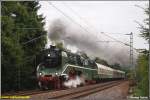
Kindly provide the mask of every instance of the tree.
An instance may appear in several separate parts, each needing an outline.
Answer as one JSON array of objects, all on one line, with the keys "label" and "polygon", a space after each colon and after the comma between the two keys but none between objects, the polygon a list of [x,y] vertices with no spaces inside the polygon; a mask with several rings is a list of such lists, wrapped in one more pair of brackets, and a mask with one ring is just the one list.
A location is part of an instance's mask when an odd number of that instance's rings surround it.
[{"label": "tree", "polygon": [[141,96],[148,96],[148,56],[145,54],[141,54],[138,58],[137,62],[138,64],[136,71],[137,75],[136,73],[137,77],[137,81],[138,83],[136,91],[136,95]]},{"label": "tree", "polygon": [[[4,1],[0,4],[2,4],[2,8],[1,10],[2,14],[1,19],[2,23],[2,32],[1,37],[2,37],[1,41],[2,45],[2,57],[1,55],[2,61],[2,74],[1,72],[2,78],[2,92],[4,92],[10,90],[15,90],[27,88],[35,87],[35,83],[34,86],[31,77],[33,76],[32,73],[35,69],[35,65],[34,60],[35,62],[35,56],[39,51],[45,47],[46,41],[46,37],[45,35],[46,33],[43,28],[44,24],[43,20],[44,20],[43,16],[41,15],[37,15],[37,12],[40,7],[38,3],[39,2],[29,1]],[[36,40],[30,42],[26,42],[40,36],[43,35],[43,37],[39,38]],[[28,28],[37,28],[35,29],[26,29]],[[29,84],[24,84],[27,83]]]},{"label": "tree", "polygon": [[[141,53],[139,56],[137,61],[136,72],[137,77],[136,78],[138,83],[137,84],[137,88],[135,90],[135,95],[142,96],[148,96],[148,62],[149,52],[150,51],[146,50],[142,52]],[[144,22],[146,24],[142,25],[140,23],[140,29],[141,33],[140,35],[146,39],[144,40],[148,40],[149,42],[149,31],[150,33],[149,26],[149,17],[145,19]],[[146,13],[148,17],[149,15],[150,9],[149,7],[145,9],[145,13]]]},{"label": "tree", "polygon": [[[139,23],[140,27],[140,30],[141,34],[139,34],[147,40],[149,40],[149,34],[150,30],[149,29],[149,17],[148,17],[144,20],[144,25],[140,24]],[[145,10],[145,13],[147,16],[149,16],[150,12],[150,8],[148,6]]]}]

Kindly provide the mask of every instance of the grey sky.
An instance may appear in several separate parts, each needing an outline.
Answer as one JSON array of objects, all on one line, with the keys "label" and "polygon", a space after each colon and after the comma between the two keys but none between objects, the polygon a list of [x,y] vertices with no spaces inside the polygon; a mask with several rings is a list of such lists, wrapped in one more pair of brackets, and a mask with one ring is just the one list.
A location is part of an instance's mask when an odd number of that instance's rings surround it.
[{"label": "grey sky", "polygon": [[[51,27],[59,27],[60,29],[65,26],[67,27],[65,28],[58,33],[59,37],[56,39],[62,40],[67,37],[71,39],[62,41],[66,44],[67,48],[72,50],[73,51],[79,50],[84,51],[91,56],[97,56],[108,61],[110,63],[115,63],[115,62],[119,63],[124,66],[128,66],[129,64],[129,47],[125,46],[124,44],[120,44],[116,42],[107,43],[103,42],[95,42],[98,41],[114,41],[114,40],[101,33],[102,32],[106,33],[111,36],[125,43],[129,43],[130,39],[128,35],[124,35],[126,34],[130,34],[128,33],[133,32],[134,36],[134,48],[147,48],[148,50],[148,45],[147,45],[145,40],[139,36],[139,29],[136,27],[139,27],[137,23],[134,22],[135,20],[142,24],[143,24],[143,20],[147,17],[144,13],[144,10],[135,6],[136,5],[146,8],[146,4],[148,7],[148,1],[55,1],[51,2],[47,1],[40,1],[41,7],[41,8],[38,13],[42,14],[46,17],[45,21],[46,23],[45,28],[48,32],[49,34],[56,35],[56,32],[52,29],[55,29]],[[49,4],[52,3],[53,5],[59,9],[73,20],[73,22]],[[137,57],[136,53],[134,53],[134,61],[135,63]],[[48,45],[51,44],[51,40],[49,40]],[[81,26],[74,24],[77,23],[81,25]],[[62,21],[55,21],[59,19]],[[89,31],[87,32],[84,30],[85,29]],[[53,31],[55,33],[50,33]],[[84,29],[82,28],[80,27],[84,27]],[[66,31],[66,33],[62,32]]]},{"label": "grey sky", "polygon": [[[139,33],[138,24],[134,22],[134,20],[139,21],[137,22],[143,23],[143,20],[147,17],[144,13],[143,9],[137,7],[134,5],[138,5],[145,8],[148,3],[148,1],[53,1],[50,2],[52,3],[60,9],[75,21],[78,23],[79,23],[90,31],[100,35],[100,32],[105,32],[117,39],[120,40],[127,42],[129,42],[129,36],[124,35],[122,34],[126,34],[132,32],[134,33],[134,47],[137,48],[148,48],[148,45],[143,43],[146,43],[146,41],[140,37],[139,38]],[[40,1],[41,7],[41,8],[39,11],[40,15],[42,13],[46,18],[46,24],[45,29],[47,30],[52,21],[58,18],[63,18],[67,20],[69,20],[65,17],[48,3],[47,1]],[[78,14],[84,20],[82,20],[75,14]],[[74,10],[76,12],[75,13],[70,10],[70,8]],[[119,34],[109,34],[111,33],[121,33]],[[85,23],[86,21],[86,25]],[[88,23],[88,27],[87,25]]]}]

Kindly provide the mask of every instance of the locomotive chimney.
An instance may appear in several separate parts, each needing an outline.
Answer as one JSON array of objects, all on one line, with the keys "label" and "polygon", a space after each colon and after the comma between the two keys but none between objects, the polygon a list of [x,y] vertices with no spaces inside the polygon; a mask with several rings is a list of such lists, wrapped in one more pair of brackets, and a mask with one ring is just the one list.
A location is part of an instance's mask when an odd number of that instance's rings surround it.
[{"label": "locomotive chimney", "polygon": [[50,49],[54,49],[53,50],[57,47],[56,46],[50,45]]}]

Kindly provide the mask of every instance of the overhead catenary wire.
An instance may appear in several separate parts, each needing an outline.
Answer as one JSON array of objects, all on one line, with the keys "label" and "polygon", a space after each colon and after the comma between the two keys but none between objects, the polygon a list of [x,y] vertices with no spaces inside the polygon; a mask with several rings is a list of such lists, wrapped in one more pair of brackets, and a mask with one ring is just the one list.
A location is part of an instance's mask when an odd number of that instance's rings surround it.
[{"label": "overhead catenary wire", "polygon": [[[123,44],[127,46],[130,46],[130,44],[123,42],[111,36],[110,36],[107,34],[103,32],[101,32],[102,34],[116,41],[98,41],[101,42],[118,42]],[[70,7],[64,3],[63,3],[67,8],[71,10],[74,14],[80,18],[80,20],[84,21],[84,22],[88,27],[89,25],[88,23],[87,25],[87,21],[86,21],[75,11]],[[90,25],[91,28],[92,27],[95,29],[94,27]],[[136,48],[132,48],[135,50],[136,50]],[[54,7],[58,9],[56,6]],[[52,4],[52,3],[51,2],[51,4]],[[53,6],[54,6],[54,5],[53,4]],[[61,12],[62,12],[62,11],[61,10]]]},{"label": "overhead catenary wire", "polygon": [[76,24],[85,31],[89,33],[91,33],[86,29],[80,24],[75,21],[69,16],[63,12],[63,11],[58,8],[53,4],[49,1],[47,1],[50,5],[58,11],[67,18],[71,21]]},{"label": "overhead catenary wire", "polygon": [[[106,42],[104,43],[116,42],[120,43],[126,46],[129,46],[131,49],[131,46],[135,51],[135,52],[138,56],[137,49],[132,47],[133,46],[132,45],[121,41],[103,32],[101,32],[102,34],[110,38],[111,39],[116,40],[114,41],[96,41],[99,42]],[[51,3],[50,3],[53,7],[61,13],[68,18],[73,22],[74,22],[82,28],[83,28],[86,32],[91,33],[86,29],[80,24],[76,22],[70,17],[67,16],[69,15],[67,15],[61,10]],[[79,20],[81,20],[88,26],[89,26],[88,22],[83,19],[79,14],[70,7],[64,3],[62,3],[63,5],[67,7],[67,8],[71,10],[72,14],[73,13],[81,19]],[[90,24],[90,28],[93,27],[94,31],[95,29],[95,27],[91,26]],[[97,33],[99,33],[98,31]]]},{"label": "overhead catenary wire", "polygon": [[43,35],[42,35],[38,37],[32,39],[26,42],[22,43],[24,45],[31,42],[43,37],[47,35],[45,34]]},{"label": "overhead catenary wire", "polygon": [[[41,35],[28,41],[22,43],[20,44],[25,45],[31,42],[43,37],[44,36],[48,35],[46,34],[42,35]],[[24,27],[22,28],[15,28],[17,29],[21,30],[19,29],[23,30],[21,29],[26,30],[37,30],[41,28],[31,27]]]},{"label": "overhead catenary wire", "polygon": [[18,29],[27,29],[29,30],[32,29],[30,30],[35,29],[41,29],[39,28],[34,28],[28,27],[25,27],[21,28],[15,28]]},{"label": "overhead catenary wire", "polygon": [[[89,33],[91,33],[86,29],[80,24],[74,21],[71,17],[67,15],[61,10],[51,3],[52,2],[47,1],[50,5],[62,14],[74,23],[80,26],[80,28],[81,28],[85,31]],[[107,34],[103,32],[100,33],[102,33],[106,36],[116,41],[117,42],[121,43],[127,46],[131,46],[130,45],[119,40],[118,40],[115,38],[111,36],[110,36]],[[42,35],[26,42],[22,43],[24,45],[31,42],[36,40],[46,35]],[[17,28],[20,29],[39,29],[37,28]],[[82,17],[79,16],[79,14],[76,14],[81,18],[79,19],[83,20]],[[87,22],[83,21],[87,24],[88,26]],[[73,11],[73,8],[72,11],[74,12],[76,11]],[[136,50],[135,47],[134,49]],[[91,26],[91,25],[90,24],[90,26]],[[92,25],[92,27],[93,27],[93,26]],[[114,42],[114,41],[113,40],[113,42]]]},{"label": "overhead catenary wire", "polygon": [[[58,11],[61,13],[70,20],[74,23],[80,26],[80,28],[81,28],[85,31],[89,33],[91,33],[89,31],[80,24],[74,21],[71,17],[67,15],[61,10],[54,5],[50,2],[47,1],[48,3]],[[125,43],[111,36],[110,36],[107,34],[103,32],[100,33],[104,33],[102,34],[116,41],[117,42],[121,43],[127,46],[131,46],[127,43]],[[26,42],[22,43],[24,45],[31,42],[43,37],[43,36],[47,36],[46,35],[47,34],[42,35],[38,37],[32,39]],[[72,12],[76,13],[77,16],[82,20],[84,19],[78,15],[80,14],[78,14],[70,7],[69,7],[72,11]],[[39,29],[37,28],[17,28],[20,29]],[[85,22],[89,27],[89,24],[86,23],[88,22],[84,20],[84,24]],[[136,48],[132,48],[135,49],[136,51]],[[93,25],[92,27],[94,28]],[[109,42],[111,42],[110,40]],[[90,26],[91,26],[92,25],[90,25]],[[108,42],[108,41],[107,40],[107,42]],[[113,42],[114,42],[114,41],[113,40]]]},{"label": "overhead catenary wire", "polygon": [[147,10],[139,5],[133,5],[144,10]]},{"label": "overhead catenary wire", "polygon": [[[90,23],[84,19],[75,11],[74,12],[74,8],[73,10],[70,6],[66,5],[63,1],[62,4],[66,7],[71,10],[71,12],[75,14],[75,15],[79,17],[79,19],[83,21],[87,26],[87,27],[91,27],[89,28],[93,27],[94,31],[95,30],[93,26],[87,23]],[[98,38],[97,36],[96,38]],[[97,33],[98,33],[98,32],[97,31]]]},{"label": "overhead catenary wire", "polygon": [[89,22],[82,18],[76,11],[66,4],[67,3],[62,2],[63,5],[69,9],[70,9],[71,12],[75,14],[75,15],[79,17],[79,19],[83,21],[88,27],[94,27],[92,25],[88,24]]},{"label": "overhead catenary wire", "polygon": [[[63,1],[62,4],[64,4],[64,7],[65,5],[68,9],[72,10],[70,11],[72,12],[77,16],[81,19],[79,20],[82,20],[88,27],[89,25],[91,29],[92,26],[95,31],[95,27],[93,27],[93,26],[88,24],[88,22],[81,17],[75,10],[74,12],[74,8],[73,10],[70,6],[66,5]],[[100,42],[121,42],[126,45],[128,45],[128,44],[118,40],[108,35],[103,32],[103,34],[112,39],[117,40],[115,41],[97,41]],[[115,34],[116,34],[116,33],[115,32]],[[118,34],[119,34],[119,33],[118,32]]]},{"label": "overhead catenary wire", "polygon": [[[74,21],[70,16],[66,15],[63,11],[58,8],[53,4],[51,2],[47,1],[51,6],[61,13],[70,20],[74,23],[78,25],[84,30],[89,33],[91,33],[86,29],[80,24]],[[123,42],[111,37],[112,36],[110,36],[106,34],[105,33],[106,36],[115,40],[121,43],[125,44],[127,43],[123,43]],[[127,47],[129,45],[128,43]]]},{"label": "overhead catenary wire", "polygon": [[[114,42],[119,42],[125,45],[131,47],[129,46],[132,46],[127,43],[120,41],[113,37],[108,35],[109,34],[107,34],[103,32],[101,32],[101,33],[110,38],[116,41],[95,41],[98,42],[103,42],[107,43]],[[72,8],[68,6],[64,3],[63,4],[68,7],[71,11],[75,13],[75,15],[79,17],[80,19],[84,21],[84,24],[85,22],[88,27],[89,25],[87,21],[86,21],[81,17],[80,16],[77,12],[75,12]],[[135,54],[136,52],[137,54],[137,49],[135,48],[132,49],[136,50]],[[96,29],[92,26],[91,25],[89,26],[94,28],[92,29]],[[121,34],[119,33],[111,33],[114,34]]]}]

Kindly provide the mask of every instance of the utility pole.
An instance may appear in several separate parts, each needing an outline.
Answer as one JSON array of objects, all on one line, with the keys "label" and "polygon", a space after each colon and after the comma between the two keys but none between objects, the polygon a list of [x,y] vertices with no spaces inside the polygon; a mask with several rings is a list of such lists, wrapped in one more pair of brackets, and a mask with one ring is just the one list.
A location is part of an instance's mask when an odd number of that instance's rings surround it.
[{"label": "utility pole", "polygon": [[[150,100],[150,34],[149,36],[149,42],[148,40],[149,44],[149,100]],[[148,32],[150,33],[150,31]],[[149,2],[149,4],[150,4],[150,3]],[[150,29],[150,26],[149,27]]]},{"label": "utility pole", "polygon": [[[148,70],[149,76],[148,75],[149,80],[149,97],[148,95],[149,100],[150,100],[150,34],[149,37],[149,41],[148,39],[149,45],[149,50],[148,54],[149,58],[149,72]],[[150,26],[149,25],[149,27],[150,27]],[[149,33],[150,33],[150,32],[149,31]]]},{"label": "utility pole", "polygon": [[135,66],[133,62],[133,54],[134,56],[133,51],[133,33],[131,31],[130,38],[130,59],[131,63],[130,61],[131,66],[133,69],[134,77],[136,77],[136,71]]},{"label": "utility pole", "polygon": [[[149,41],[148,39],[149,45],[149,100],[150,100],[150,30],[149,31]],[[150,25],[149,24],[149,29],[150,29]],[[150,5],[150,2],[149,3]]]},{"label": "utility pole", "polygon": [[136,76],[135,67],[133,63],[133,33],[131,32],[130,34],[126,34],[126,35],[130,35],[130,69],[133,70],[134,74],[134,76]]},{"label": "utility pole", "polygon": [[133,64],[133,33],[131,31],[130,38],[130,64],[132,68],[133,66],[133,70],[135,70],[135,68]]}]

